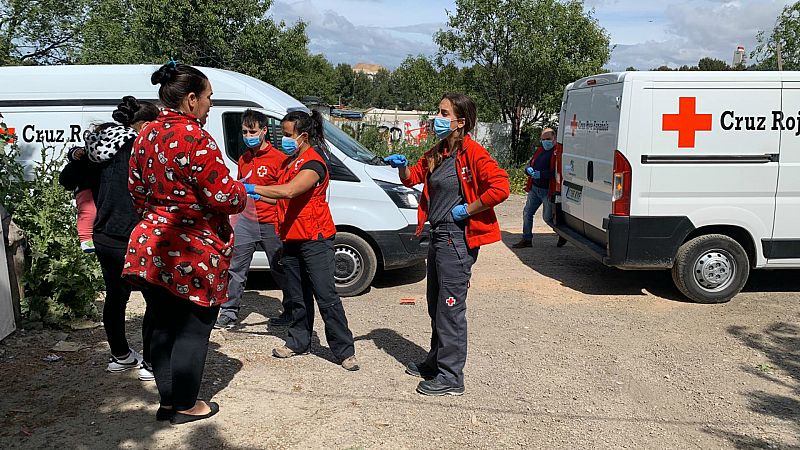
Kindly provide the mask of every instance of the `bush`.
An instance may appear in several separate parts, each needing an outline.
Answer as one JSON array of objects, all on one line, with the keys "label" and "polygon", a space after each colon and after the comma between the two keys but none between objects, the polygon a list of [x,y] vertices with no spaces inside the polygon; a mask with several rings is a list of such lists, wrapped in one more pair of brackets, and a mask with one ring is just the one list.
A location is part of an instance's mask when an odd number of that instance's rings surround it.
[{"label": "bush", "polygon": [[32,176],[25,177],[25,169],[17,160],[19,153],[16,145],[7,143],[9,136],[0,135],[0,203],[12,214],[13,220],[25,231],[28,247],[25,272],[23,279],[25,296],[22,302],[23,313],[31,320],[42,320],[49,323],[57,323],[81,317],[95,317],[97,312],[94,302],[102,286],[101,272],[95,256],[83,254],[79,246],[76,227],[76,210],[72,202],[72,194],[58,184],[58,176],[64,161],[63,153],[53,157],[53,149],[42,149],[42,160],[34,166]]}]

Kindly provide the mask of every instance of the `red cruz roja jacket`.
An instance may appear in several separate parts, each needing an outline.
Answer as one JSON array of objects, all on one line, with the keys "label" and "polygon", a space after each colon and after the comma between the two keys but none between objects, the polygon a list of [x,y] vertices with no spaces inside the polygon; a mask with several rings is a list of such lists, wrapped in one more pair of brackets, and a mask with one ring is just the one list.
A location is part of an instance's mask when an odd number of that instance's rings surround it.
[{"label": "red cruz roja jacket", "polygon": [[[456,156],[456,168],[459,175],[464,200],[470,204],[478,199],[490,209],[471,216],[467,219],[465,233],[468,246],[474,248],[501,240],[500,228],[493,208],[508,198],[510,191],[508,175],[491,156],[487,150],[467,135],[464,139],[461,148]],[[442,141],[424,154],[414,166],[409,168],[410,176],[401,182],[409,188],[423,182],[423,190],[418,210],[418,226],[416,232],[420,235],[428,218],[428,187],[427,183],[429,174],[428,156],[446,144]]]},{"label": "red cruz roja jacket", "polygon": [[[277,201],[278,231],[282,241],[305,241],[331,238],[335,235],[336,229],[330,211],[326,196],[330,178],[328,169],[324,177],[314,188],[292,199],[281,199]],[[299,174],[304,164],[313,161],[317,161],[327,168],[327,165],[316,149],[310,147],[295,159],[289,158],[283,163],[279,184],[287,184]]]}]

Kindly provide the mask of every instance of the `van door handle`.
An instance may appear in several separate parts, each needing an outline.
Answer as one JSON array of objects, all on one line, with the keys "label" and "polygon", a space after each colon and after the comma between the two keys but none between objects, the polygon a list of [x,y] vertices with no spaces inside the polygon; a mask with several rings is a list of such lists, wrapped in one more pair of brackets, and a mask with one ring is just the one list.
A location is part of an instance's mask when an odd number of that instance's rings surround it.
[{"label": "van door handle", "polygon": [[587,181],[589,182],[593,182],[593,161],[589,161],[588,163],[587,174]]}]

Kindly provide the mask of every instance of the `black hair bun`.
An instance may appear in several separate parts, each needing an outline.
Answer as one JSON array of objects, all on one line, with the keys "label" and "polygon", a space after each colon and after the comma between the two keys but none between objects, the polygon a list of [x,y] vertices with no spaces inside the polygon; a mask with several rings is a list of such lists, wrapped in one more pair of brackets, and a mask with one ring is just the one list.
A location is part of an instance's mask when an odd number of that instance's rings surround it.
[{"label": "black hair bun", "polygon": [[112,114],[113,120],[125,126],[129,126],[133,123],[136,112],[141,108],[136,98],[132,96],[125,96],[120,104],[117,105],[117,109]]},{"label": "black hair bun", "polygon": [[158,70],[151,75],[151,82],[153,85],[162,84],[162,85],[170,82],[174,80],[177,74],[177,64],[167,63],[159,68]]}]

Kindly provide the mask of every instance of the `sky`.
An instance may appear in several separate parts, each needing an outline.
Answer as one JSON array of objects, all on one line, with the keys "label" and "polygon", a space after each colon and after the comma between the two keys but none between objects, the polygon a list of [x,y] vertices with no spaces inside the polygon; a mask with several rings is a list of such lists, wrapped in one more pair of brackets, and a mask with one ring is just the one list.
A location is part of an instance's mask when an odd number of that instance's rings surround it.
[{"label": "sky", "polygon": [[[599,23],[609,33],[613,51],[607,69],[622,70],[630,66],[645,70],[664,65],[675,67],[685,64],[695,66],[700,58],[708,56],[731,62],[737,45],[743,45],[748,55],[755,47],[758,30],[771,30],[780,11],[794,0],[585,0],[586,11],[592,10]],[[273,18],[291,23],[301,20],[306,23],[312,52],[321,53],[334,63],[377,63],[393,70],[409,55],[434,55],[437,49],[432,35],[447,24],[447,11],[455,11],[455,0],[275,0],[270,11]]]}]

